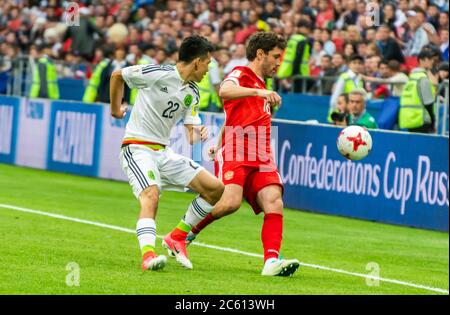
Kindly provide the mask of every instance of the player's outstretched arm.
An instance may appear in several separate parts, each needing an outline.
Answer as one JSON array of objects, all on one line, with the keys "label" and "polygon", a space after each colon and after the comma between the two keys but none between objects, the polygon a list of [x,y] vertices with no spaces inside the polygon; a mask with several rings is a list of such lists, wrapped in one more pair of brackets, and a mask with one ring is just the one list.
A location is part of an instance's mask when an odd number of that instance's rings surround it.
[{"label": "player's outstretched arm", "polygon": [[110,83],[110,105],[111,115],[116,118],[122,118],[126,115],[126,111],[127,105],[122,105],[122,101],[124,94],[124,81],[120,70],[117,70],[112,73]]},{"label": "player's outstretched arm", "polygon": [[277,92],[273,91],[253,88],[242,87],[231,81],[225,81],[221,86],[219,91],[219,95],[222,99],[227,100],[239,99],[239,98],[259,96],[265,98],[273,106],[279,106],[281,103],[281,98]]},{"label": "player's outstretched arm", "polygon": [[206,141],[208,138],[208,134],[206,126],[200,125],[186,124],[185,127],[187,128],[188,132],[188,136],[189,144],[191,144],[191,145],[200,141]]}]

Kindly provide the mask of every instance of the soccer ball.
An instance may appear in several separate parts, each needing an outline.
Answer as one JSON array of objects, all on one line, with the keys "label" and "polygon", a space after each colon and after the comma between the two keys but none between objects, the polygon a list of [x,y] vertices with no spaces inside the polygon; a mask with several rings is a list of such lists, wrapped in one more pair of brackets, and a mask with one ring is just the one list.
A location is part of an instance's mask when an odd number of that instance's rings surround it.
[{"label": "soccer ball", "polygon": [[353,160],[360,160],[364,158],[368,155],[372,148],[372,139],[370,134],[365,128],[358,126],[349,126],[341,131],[337,139],[337,147],[339,151],[342,155],[348,159]]}]

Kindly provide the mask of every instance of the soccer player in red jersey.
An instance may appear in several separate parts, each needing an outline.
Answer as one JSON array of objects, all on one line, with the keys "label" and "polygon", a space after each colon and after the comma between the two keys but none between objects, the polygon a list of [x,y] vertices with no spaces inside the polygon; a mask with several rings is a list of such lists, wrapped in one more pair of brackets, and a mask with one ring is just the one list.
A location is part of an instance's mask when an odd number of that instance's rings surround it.
[{"label": "soccer player in red jersey", "polygon": [[250,62],[248,67],[236,67],[223,81],[220,88],[219,94],[223,101],[226,117],[219,142],[219,148],[214,150],[216,175],[225,183],[225,190],[220,200],[215,206],[212,212],[208,215],[188,234],[187,243],[191,242],[202,229],[215,220],[234,212],[240,207],[243,197],[248,201],[256,215],[264,211],[264,221],[261,234],[264,251],[264,266],[261,275],[274,276],[291,276],[299,266],[299,261],[295,259],[290,260],[280,259],[279,254],[282,239],[283,221],[283,203],[282,199],[283,187],[282,181],[274,161],[270,145],[271,112],[273,108],[281,105],[281,97],[275,92],[266,89],[265,78],[272,78],[280,64],[282,54],[286,44],[284,39],[273,33],[258,32],[250,38],[247,48],[247,57]]}]

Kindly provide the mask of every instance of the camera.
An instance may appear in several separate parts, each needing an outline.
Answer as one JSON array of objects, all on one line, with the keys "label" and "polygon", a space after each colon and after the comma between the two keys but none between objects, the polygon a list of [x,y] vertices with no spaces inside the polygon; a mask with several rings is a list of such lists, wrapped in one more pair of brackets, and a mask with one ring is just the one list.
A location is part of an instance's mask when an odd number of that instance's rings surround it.
[{"label": "camera", "polygon": [[346,121],[348,124],[349,118],[349,114],[345,112],[333,111],[331,114],[331,118],[333,122],[342,122]]}]

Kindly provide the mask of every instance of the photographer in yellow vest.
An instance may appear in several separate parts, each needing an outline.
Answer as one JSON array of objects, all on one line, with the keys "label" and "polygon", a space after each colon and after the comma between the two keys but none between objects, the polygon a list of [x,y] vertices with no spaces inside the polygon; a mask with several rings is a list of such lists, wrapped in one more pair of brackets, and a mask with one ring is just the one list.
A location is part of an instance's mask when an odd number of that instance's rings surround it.
[{"label": "photographer in yellow vest", "polygon": [[434,106],[436,95],[435,88],[429,77],[429,72],[433,66],[433,58],[432,53],[428,50],[424,49],[418,54],[419,67],[412,70],[409,79],[404,88],[400,98],[400,108],[398,116],[399,128],[402,129],[406,129],[411,132],[430,133],[434,133],[435,129],[435,123]]},{"label": "photographer in yellow vest", "polygon": [[330,106],[328,117],[328,122],[332,123],[331,115],[336,108],[336,106],[339,96],[343,94],[350,94],[354,90],[358,88],[363,90],[364,86],[363,81],[361,75],[364,69],[364,62],[363,58],[359,55],[355,55],[350,56],[349,65],[349,69],[345,72],[340,75],[334,87],[329,106]]},{"label": "photographer in yellow vest", "polygon": [[40,98],[59,99],[60,95],[59,94],[58,80],[57,69],[50,56],[51,54],[51,47],[43,45],[39,50],[40,56],[38,60],[37,59],[33,70],[32,79],[32,83],[30,91],[30,98]]},{"label": "photographer in yellow vest", "polygon": [[[126,56],[126,49],[123,47],[117,47],[113,52],[112,47],[105,47],[104,52],[105,58],[97,64],[87,86],[82,101],[88,103],[93,103],[95,102],[110,103],[110,83],[111,73],[116,70],[122,69],[131,65],[125,58]],[[125,85],[124,90],[124,102],[130,105],[130,99],[131,93],[129,88]]]},{"label": "photographer in yellow vest", "polygon": [[[299,21],[297,28],[297,34],[291,36],[288,41],[283,57],[282,62],[277,72],[277,76],[280,80],[281,90],[291,90],[293,85],[294,92],[299,92],[301,91],[304,79],[292,79],[292,76],[298,75],[305,76],[310,76],[309,61],[311,50],[311,41],[308,37],[311,31],[311,27],[309,23],[305,21]],[[314,81],[307,81],[305,84],[306,86],[314,84]]]}]

